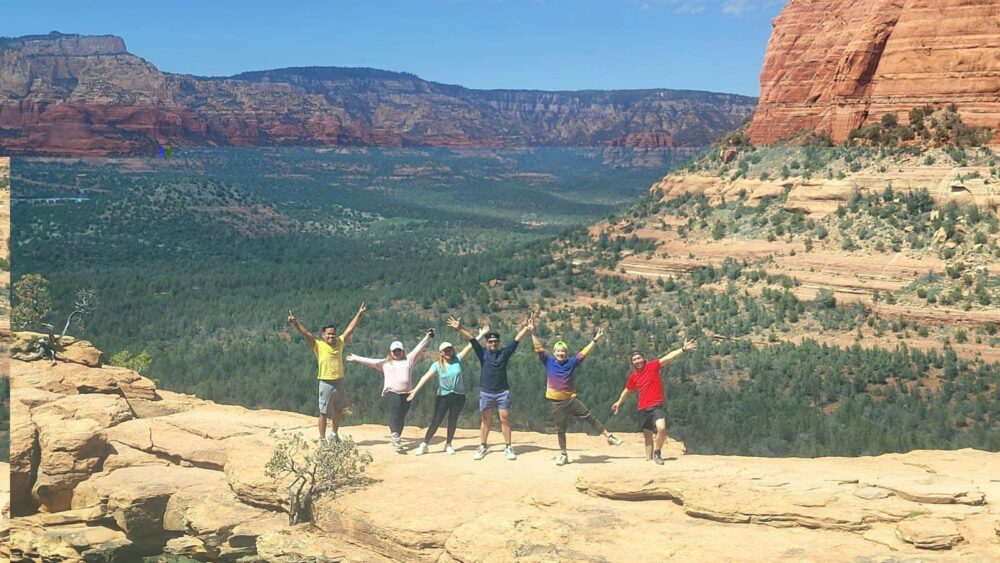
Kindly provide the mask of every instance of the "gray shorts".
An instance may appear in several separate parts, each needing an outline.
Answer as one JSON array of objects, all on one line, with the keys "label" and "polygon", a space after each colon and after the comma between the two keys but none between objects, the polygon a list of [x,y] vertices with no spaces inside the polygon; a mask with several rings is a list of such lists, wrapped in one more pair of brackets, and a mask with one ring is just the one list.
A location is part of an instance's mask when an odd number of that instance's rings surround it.
[{"label": "gray shorts", "polygon": [[343,379],[336,380],[319,380],[319,414],[330,416],[336,411],[341,411],[347,406],[346,387]]}]

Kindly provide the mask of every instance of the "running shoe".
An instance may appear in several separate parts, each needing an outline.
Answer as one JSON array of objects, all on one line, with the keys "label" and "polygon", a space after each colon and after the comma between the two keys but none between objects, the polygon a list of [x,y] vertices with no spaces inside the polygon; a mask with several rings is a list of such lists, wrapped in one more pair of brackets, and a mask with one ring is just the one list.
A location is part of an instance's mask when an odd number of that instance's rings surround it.
[{"label": "running shoe", "polygon": [[609,445],[618,446],[623,444],[623,441],[612,434],[607,435],[607,442]]},{"label": "running shoe", "polygon": [[658,465],[663,465],[664,461],[661,456],[659,452],[654,452],[653,461]]},{"label": "running shoe", "polygon": [[505,455],[508,460],[516,460],[517,456],[514,451],[512,447],[513,446],[507,446],[504,451]]},{"label": "running shoe", "polygon": [[566,452],[561,452],[556,459],[556,466],[563,466],[569,462],[568,456]]},{"label": "running shoe", "polygon": [[428,446],[426,442],[422,442],[416,449],[415,451],[415,455],[422,455],[426,454],[428,450]]},{"label": "running shoe", "polygon": [[445,451],[446,454],[451,455],[455,455],[456,451],[452,446],[451,444],[446,444]]},{"label": "running shoe", "polygon": [[487,448],[481,444],[477,450],[473,457],[474,460],[480,460],[484,458],[487,452]]}]

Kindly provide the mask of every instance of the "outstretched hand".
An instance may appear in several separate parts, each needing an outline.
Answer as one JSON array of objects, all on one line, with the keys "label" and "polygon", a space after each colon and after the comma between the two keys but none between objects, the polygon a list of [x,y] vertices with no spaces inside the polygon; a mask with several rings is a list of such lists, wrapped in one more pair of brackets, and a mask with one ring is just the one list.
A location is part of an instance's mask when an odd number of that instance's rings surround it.
[{"label": "outstretched hand", "polygon": [[360,316],[366,313],[367,309],[365,302],[362,302],[359,307],[357,314],[359,316]]},{"label": "outstretched hand", "polygon": [[693,339],[689,339],[683,343],[682,348],[685,351],[689,351],[697,349],[697,341]]},{"label": "outstretched hand", "polygon": [[461,331],[461,317],[455,317],[451,316],[447,321],[447,326],[457,331]]},{"label": "outstretched hand", "polygon": [[288,312],[287,322],[290,324],[295,324],[295,323],[297,319],[294,313],[290,310]]},{"label": "outstretched hand", "polygon": [[604,328],[603,327],[599,327],[596,334],[593,339],[594,341],[595,342],[599,341],[605,334]]},{"label": "outstretched hand", "polygon": [[481,339],[486,334],[490,331],[490,326],[487,324],[482,327],[479,331],[477,335],[477,339]]}]

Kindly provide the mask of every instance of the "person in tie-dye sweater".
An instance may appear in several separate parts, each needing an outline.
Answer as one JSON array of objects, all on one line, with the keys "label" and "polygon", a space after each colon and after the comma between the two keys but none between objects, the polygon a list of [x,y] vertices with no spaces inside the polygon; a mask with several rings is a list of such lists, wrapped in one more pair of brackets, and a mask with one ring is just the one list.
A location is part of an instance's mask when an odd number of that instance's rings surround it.
[{"label": "person in tie-dye sweater", "polygon": [[592,426],[597,432],[606,437],[608,443],[612,445],[620,445],[622,441],[609,432],[576,395],[573,380],[575,370],[580,365],[604,334],[603,328],[599,328],[596,335],[589,344],[573,357],[569,357],[568,347],[564,341],[554,343],[552,357],[545,351],[532,323],[528,326],[531,331],[535,351],[545,368],[547,382],[546,397],[549,401],[557,429],[560,452],[556,460],[557,465],[565,465],[569,460],[567,451],[566,432],[570,416],[582,418]]}]

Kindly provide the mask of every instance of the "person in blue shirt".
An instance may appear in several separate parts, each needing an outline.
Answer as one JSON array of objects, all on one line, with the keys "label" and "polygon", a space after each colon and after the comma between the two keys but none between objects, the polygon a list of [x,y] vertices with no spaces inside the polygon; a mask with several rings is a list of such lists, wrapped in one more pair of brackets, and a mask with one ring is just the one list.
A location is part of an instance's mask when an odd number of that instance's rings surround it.
[{"label": "person in blue shirt", "polygon": [[608,432],[604,425],[592,414],[584,403],[577,397],[574,384],[574,373],[604,334],[603,328],[599,328],[591,342],[573,357],[569,356],[567,343],[558,340],[553,346],[553,356],[548,356],[532,324],[530,328],[532,335],[534,349],[545,368],[546,376],[546,399],[550,400],[550,405],[557,429],[558,441],[561,452],[556,459],[556,464],[560,466],[565,465],[568,461],[566,433],[570,416],[581,418],[587,422],[612,445],[621,445],[622,441]]},{"label": "person in blue shirt", "polygon": [[[416,456],[427,453],[429,443],[446,416],[448,417],[447,438],[444,452],[450,455],[456,454],[452,442],[456,431],[458,418],[465,404],[466,394],[462,373],[462,362],[472,349],[472,345],[468,344],[456,355],[454,347],[450,342],[442,342],[439,347],[439,359],[433,363],[418,383],[408,394],[407,401],[412,401],[421,388],[433,377],[438,377],[438,389],[435,400],[435,405],[431,423],[427,429],[424,440],[416,450]],[[480,338],[489,332],[489,326],[484,326],[476,338]]]},{"label": "person in blue shirt", "polygon": [[480,361],[480,392],[479,405],[482,419],[481,426],[481,443],[472,459],[481,461],[487,453],[487,442],[492,416],[492,409],[496,405],[500,418],[502,431],[506,444],[504,452],[507,460],[516,460],[517,456],[512,448],[509,415],[511,404],[507,371],[508,361],[517,348],[519,342],[528,332],[528,325],[534,323],[534,314],[524,322],[523,327],[506,347],[500,348],[500,336],[498,332],[491,331],[485,334],[486,348],[481,345],[479,341],[469,330],[462,327],[460,318],[450,317],[447,324],[468,340]]}]

